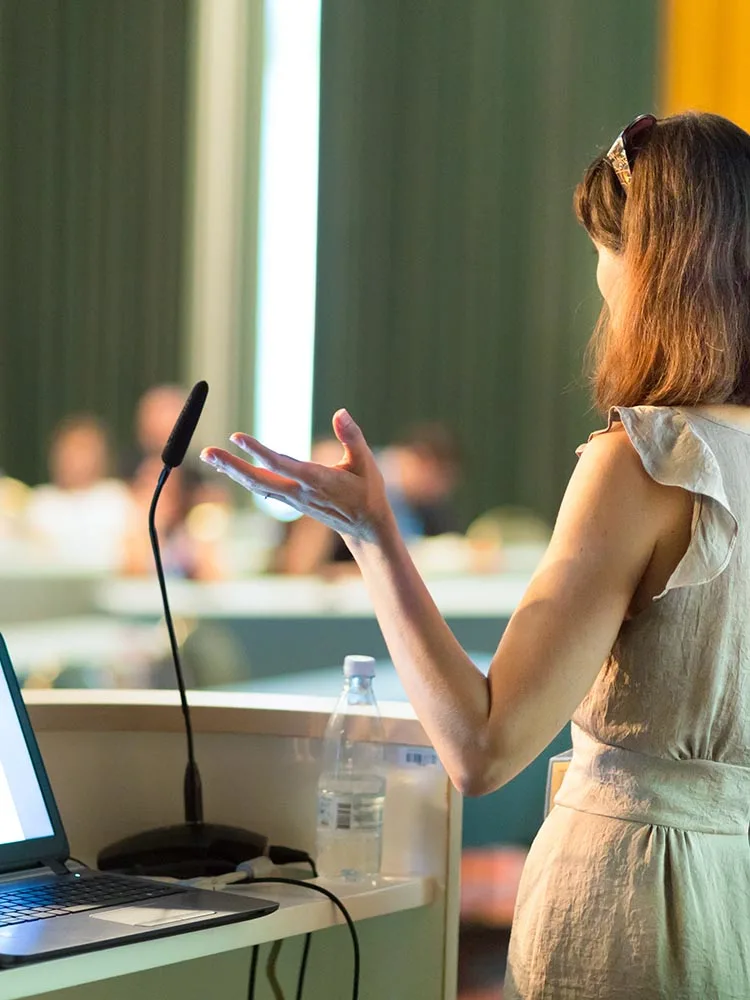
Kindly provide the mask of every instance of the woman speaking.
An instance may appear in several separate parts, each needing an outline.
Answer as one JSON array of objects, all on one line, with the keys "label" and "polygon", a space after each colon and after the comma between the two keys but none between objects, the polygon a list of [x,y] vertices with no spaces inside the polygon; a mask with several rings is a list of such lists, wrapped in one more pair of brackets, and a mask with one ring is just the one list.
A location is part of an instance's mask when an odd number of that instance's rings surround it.
[{"label": "woman speaking", "polygon": [[[583,448],[563,500],[549,548],[499,643],[487,678],[474,666],[438,612],[396,529],[380,471],[359,427],[344,409],[333,416],[333,429],[344,450],[338,465],[327,467],[279,455],[243,433],[231,438],[257,465],[217,448],[205,449],[203,459],[253,492],[275,497],[341,533],[360,568],[395,666],[412,704],[455,786],[469,796],[499,788],[530,763],[572,717],[574,756],[556,800],[531,849],[523,875],[513,925],[505,996],[530,1000],[638,1000],[692,998],[746,1000],[750,995],[750,256],[750,136],[727,120],[710,114],[684,114],[657,121],[650,115],[635,120],[589,168],[575,193],[576,212],[598,251],[597,279],[605,304],[592,343],[594,397],[608,424]],[[503,431],[477,426],[484,440]]]}]

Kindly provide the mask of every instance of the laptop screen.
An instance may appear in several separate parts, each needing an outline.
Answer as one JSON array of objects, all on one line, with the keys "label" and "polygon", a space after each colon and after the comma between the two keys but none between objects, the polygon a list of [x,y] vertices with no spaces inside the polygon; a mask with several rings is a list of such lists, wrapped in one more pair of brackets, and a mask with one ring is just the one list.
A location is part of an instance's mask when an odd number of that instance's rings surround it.
[{"label": "laptop screen", "polygon": [[53,827],[20,723],[4,672],[0,668],[0,845],[15,843],[53,836]]}]

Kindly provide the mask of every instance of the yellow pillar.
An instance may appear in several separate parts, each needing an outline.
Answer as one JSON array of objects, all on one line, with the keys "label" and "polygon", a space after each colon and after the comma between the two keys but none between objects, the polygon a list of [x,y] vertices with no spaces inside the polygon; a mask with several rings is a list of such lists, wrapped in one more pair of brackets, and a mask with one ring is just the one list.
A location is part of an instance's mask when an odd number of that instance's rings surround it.
[{"label": "yellow pillar", "polygon": [[750,0],[664,0],[664,9],[662,112],[668,114],[690,109],[715,112],[729,118],[750,132],[750,60],[747,55],[750,38]]}]

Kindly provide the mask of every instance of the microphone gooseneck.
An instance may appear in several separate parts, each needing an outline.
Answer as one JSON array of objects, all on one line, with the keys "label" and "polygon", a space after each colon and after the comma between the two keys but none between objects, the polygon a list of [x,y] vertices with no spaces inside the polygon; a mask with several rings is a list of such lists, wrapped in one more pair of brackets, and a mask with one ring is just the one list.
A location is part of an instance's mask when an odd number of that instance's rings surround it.
[{"label": "microphone gooseneck", "polygon": [[187,741],[187,763],[184,779],[184,822],[142,831],[102,848],[98,855],[98,865],[103,870],[123,871],[144,875],[192,878],[234,872],[239,864],[264,855],[269,848],[267,836],[243,828],[204,821],[201,781],[195,757],[193,730],[178,644],[170,608],[156,525],[156,513],[159,499],[172,470],[182,463],[204,405],[208,391],[207,382],[201,381],[194,386],[175,424],[162,454],[164,465],[158,478],[150,507],[148,520],[149,532],[180,699]]},{"label": "microphone gooseneck", "polygon": [[204,379],[194,385],[172,430],[161,456],[164,466],[160,474],[153,496],[149,512],[149,532],[179,692],[187,739],[187,763],[184,781],[184,799],[185,819],[187,823],[199,824],[203,822],[202,788],[199,770],[195,759],[192,723],[177,640],[169,602],[155,520],[156,511],[159,499],[171,471],[182,463],[201,415],[208,393],[208,384]]},{"label": "microphone gooseneck", "polygon": [[[166,623],[177,681],[186,733],[188,758],[184,781],[184,799],[185,819],[187,823],[203,823],[202,789],[200,775],[195,758],[192,723],[178,646],[168,596],[155,520],[155,516],[159,498],[172,469],[166,463],[160,474],[152,499],[149,512],[149,533],[161,595]],[[186,443],[180,463],[187,448]],[[179,424],[179,418],[175,430]]]}]

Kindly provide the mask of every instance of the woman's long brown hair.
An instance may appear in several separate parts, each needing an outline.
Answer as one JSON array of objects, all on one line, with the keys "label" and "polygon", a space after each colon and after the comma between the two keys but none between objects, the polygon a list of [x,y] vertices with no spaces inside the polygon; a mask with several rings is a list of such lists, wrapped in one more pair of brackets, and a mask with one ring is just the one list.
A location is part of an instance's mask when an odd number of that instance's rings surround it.
[{"label": "woman's long brown hair", "polygon": [[730,403],[750,404],[750,136],[728,120],[713,114],[687,113],[660,120],[633,165],[632,180],[626,195],[604,155],[590,165],[575,194],[575,212],[593,241],[623,256],[625,284],[614,316],[604,307],[590,345],[594,401],[602,411],[614,405],[691,405]]}]

